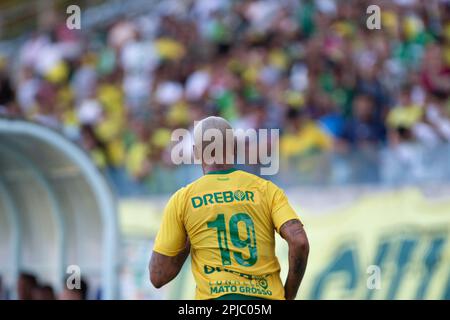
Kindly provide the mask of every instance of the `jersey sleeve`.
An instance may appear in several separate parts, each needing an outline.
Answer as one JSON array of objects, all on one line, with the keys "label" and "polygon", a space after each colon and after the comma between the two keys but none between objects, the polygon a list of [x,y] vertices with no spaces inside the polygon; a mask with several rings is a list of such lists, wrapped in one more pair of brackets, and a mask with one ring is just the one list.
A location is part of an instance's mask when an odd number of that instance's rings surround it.
[{"label": "jersey sleeve", "polygon": [[179,193],[175,193],[170,199],[164,210],[163,215],[162,222],[155,241],[154,251],[167,256],[175,256],[185,248],[186,238],[186,233],[182,218],[182,212],[180,211],[181,205],[179,201],[181,198]]},{"label": "jersey sleeve", "polygon": [[281,226],[287,221],[295,219],[301,221],[297,214],[294,210],[289,203],[284,191],[269,181],[268,190],[268,199],[271,212],[272,221],[278,233]]}]

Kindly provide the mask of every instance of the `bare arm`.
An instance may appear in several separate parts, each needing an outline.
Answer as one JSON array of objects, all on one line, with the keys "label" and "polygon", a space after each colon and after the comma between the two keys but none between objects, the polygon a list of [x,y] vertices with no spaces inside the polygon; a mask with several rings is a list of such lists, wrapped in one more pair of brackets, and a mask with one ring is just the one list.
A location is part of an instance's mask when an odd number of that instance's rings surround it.
[{"label": "bare arm", "polygon": [[295,299],[306,268],[309,251],[309,243],[304,229],[302,223],[298,220],[289,220],[282,225],[280,229],[280,235],[287,241],[289,248],[289,269],[284,288],[285,288],[285,299],[290,300]]},{"label": "bare arm", "polygon": [[175,278],[181,269],[189,254],[190,250],[190,243],[188,238],[185,248],[177,255],[172,257],[161,254],[153,251],[149,265],[150,280],[155,288],[159,288],[163,286]]}]

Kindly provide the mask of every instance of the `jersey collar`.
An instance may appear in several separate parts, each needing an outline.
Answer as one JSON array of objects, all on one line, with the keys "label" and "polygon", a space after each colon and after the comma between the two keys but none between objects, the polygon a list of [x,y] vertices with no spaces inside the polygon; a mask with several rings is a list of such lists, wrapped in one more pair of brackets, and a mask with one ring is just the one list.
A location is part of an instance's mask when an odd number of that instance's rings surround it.
[{"label": "jersey collar", "polygon": [[221,170],[211,171],[207,173],[207,175],[212,174],[227,174],[231,173],[235,171],[237,171],[237,169],[235,168],[229,168],[231,169]]}]

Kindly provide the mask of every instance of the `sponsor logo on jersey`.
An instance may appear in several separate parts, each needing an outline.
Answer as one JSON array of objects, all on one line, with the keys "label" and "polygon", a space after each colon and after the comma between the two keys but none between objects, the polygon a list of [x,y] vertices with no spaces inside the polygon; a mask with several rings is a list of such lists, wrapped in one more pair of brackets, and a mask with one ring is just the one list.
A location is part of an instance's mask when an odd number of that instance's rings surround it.
[{"label": "sponsor logo on jersey", "polygon": [[210,290],[210,294],[213,295],[221,293],[232,293],[239,292],[243,294],[254,294],[266,296],[266,295],[271,296],[272,294],[268,281],[270,274],[263,275],[257,276],[236,271],[224,267],[216,266],[204,265],[204,273],[207,275],[211,274],[215,272],[222,272],[234,274],[240,276],[246,280],[223,280],[209,281]]},{"label": "sponsor logo on jersey", "polygon": [[246,201],[254,203],[254,192],[248,191],[237,190],[235,191],[222,191],[210,193],[207,193],[201,196],[196,196],[191,198],[191,201],[193,208],[197,208],[210,205],[227,203],[240,202]]}]

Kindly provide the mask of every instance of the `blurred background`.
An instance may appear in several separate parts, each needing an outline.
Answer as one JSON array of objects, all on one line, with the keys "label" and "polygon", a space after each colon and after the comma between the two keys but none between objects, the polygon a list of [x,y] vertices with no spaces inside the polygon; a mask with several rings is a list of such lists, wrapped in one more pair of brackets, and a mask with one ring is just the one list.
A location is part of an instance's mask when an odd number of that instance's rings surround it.
[{"label": "blurred background", "polygon": [[[0,193],[0,214],[4,215],[0,248],[0,298],[52,298],[193,299],[195,287],[188,264],[173,284],[157,291],[148,282],[147,265],[164,206],[171,193],[202,175],[199,166],[172,164],[170,133],[177,128],[192,129],[193,122],[214,114],[227,118],[236,128],[280,128],[280,172],[267,178],[282,186],[305,224],[311,243],[310,261],[299,299],[450,299],[450,1],[446,0],[341,0],[189,0],[35,1],[1,0],[0,5],[0,117]],[[86,284],[79,297],[70,296],[63,288],[67,265],[78,265]],[[81,8],[81,29],[69,30],[66,25],[68,6],[75,4]],[[380,6],[381,30],[367,29],[368,5]],[[368,268],[371,264],[381,267],[381,288],[368,289]],[[287,270],[287,251],[282,241],[276,243],[284,277]]]}]

